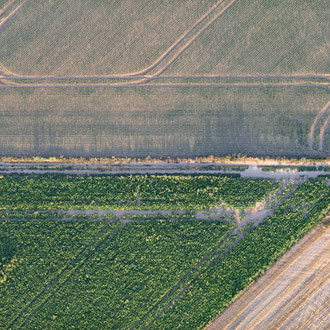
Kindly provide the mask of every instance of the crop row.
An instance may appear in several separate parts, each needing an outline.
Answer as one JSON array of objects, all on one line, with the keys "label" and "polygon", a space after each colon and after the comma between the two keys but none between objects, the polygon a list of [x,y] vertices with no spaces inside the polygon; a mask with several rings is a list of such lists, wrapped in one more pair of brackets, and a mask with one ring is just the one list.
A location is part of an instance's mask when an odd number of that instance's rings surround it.
[{"label": "crop row", "polygon": [[[33,323],[33,327],[48,328],[68,328],[72,327],[85,328],[128,328],[135,324],[145,313],[161,300],[176,283],[208,254],[226,238],[234,227],[234,224],[221,223],[216,221],[146,221],[127,224],[117,232],[95,251],[94,255],[69,277],[61,278],[62,285],[50,287],[47,291],[48,300],[43,305],[43,300],[37,302],[40,307],[27,310],[17,325],[29,328]],[[29,280],[34,282],[33,268],[28,271]],[[52,254],[53,260],[57,259],[56,254]],[[13,300],[10,304],[21,304]],[[38,240],[36,244],[41,244]]]},{"label": "crop row", "polygon": [[114,210],[147,209],[153,210],[168,209],[186,210],[191,209],[206,209],[223,204],[237,208],[245,209],[250,207],[270,194],[278,190],[280,185],[277,181],[256,179],[246,179],[206,175],[194,176],[172,175],[142,175],[120,176],[88,176],[82,177],[58,175],[54,176],[4,176],[0,178],[0,210],[34,210],[105,209]]},{"label": "crop row", "polygon": [[[330,188],[325,185],[326,179],[303,183],[299,185],[295,193],[284,203],[278,208],[273,216],[266,219],[264,223],[247,233],[245,237],[228,253],[219,259],[217,263],[199,276],[181,298],[172,305],[170,309],[152,324],[152,328],[188,328],[201,329],[226,307],[251,283],[267,270],[275,261],[316,224],[328,212],[330,203]],[[303,210],[292,206],[294,204],[304,205],[308,212],[306,216]]]},{"label": "crop row", "polygon": [[46,285],[56,278],[77,256],[81,254],[88,245],[105,229],[109,230],[116,224],[110,224],[102,222],[73,222],[51,221],[44,220],[42,221],[0,221],[0,236],[1,242],[6,242],[6,251],[1,251],[12,258],[14,257],[20,261],[18,266],[9,274],[5,282],[1,284],[0,297],[0,324],[3,326],[8,326],[24,307],[38,295]]}]

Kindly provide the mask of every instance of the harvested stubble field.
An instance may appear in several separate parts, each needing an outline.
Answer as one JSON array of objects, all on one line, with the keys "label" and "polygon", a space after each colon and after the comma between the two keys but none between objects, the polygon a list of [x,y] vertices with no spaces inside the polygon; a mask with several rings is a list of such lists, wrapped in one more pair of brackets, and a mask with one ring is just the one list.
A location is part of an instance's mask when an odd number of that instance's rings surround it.
[{"label": "harvested stubble field", "polygon": [[[0,24],[0,129],[0,156],[74,156],[173,157],[220,156],[239,153],[254,156],[293,156],[324,157],[330,154],[328,109],[324,114],[321,110],[329,101],[329,60],[327,54],[327,8],[325,0],[312,1],[280,1],[271,4],[266,0],[171,1],[142,3],[130,0],[110,4],[104,1],[45,1],[13,0],[2,14]],[[314,125],[317,114],[322,114]]]},{"label": "harvested stubble field", "polygon": [[[237,153],[259,156],[324,156],[330,154],[329,142],[325,141],[322,152],[310,149],[308,142],[311,127],[318,114],[329,100],[328,91],[318,88],[269,88],[229,87],[225,88],[209,87],[142,87],[102,88],[87,87],[83,88],[0,88],[0,155],[27,156],[31,155],[48,156],[84,156],[89,157],[113,155],[127,157],[189,157],[232,154]],[[313,140],[318,144],[317,129]],[[317,128],[324,123],[321,119]]]},{"label": "harvested stubble field", "polygon": [[318,226],[307,235],[288,252],[259,280],[246,290],[244,294],[213,322],[207,329],[211,330],[222,329],[284,329],[292,328],[324,329],[330,324],[329,308],[330,272],[329,256],[330,252],[330,227]]},{"label": "harvested stubble field", "polygon": [[0,10],[2,10],[10,1],[11,0],[0,0]]},{"label": "harvested stubble field", "polygon": [[313,1],[307,0],[278,1],[260,0],[239,0],[230,10],[198,39],[165,73],[170,74],[206,74],[239,75],[268,74],[329,74],[330,62],[329,25],[328,20],[330,13],[328,0],[317,0]]},{"label": "harvested stubble field", "polygon": [[[1,208],[6,210],[3,214],[5,220],[0,221],[1,256],[0,271],[0,324],[7,328],[47,328],[58,329],[69,328],[80,329],[179,328],[200,329],[206,325],[252,282],[274,263],[295,242],[319,222],[329,209],[329,187],[325,178],[303,182],[298,185],[289,185],[273,211],[262,221],[249,224],[240,221],[208,220],[209,215],[203,220],[186,220],[193,212],[181,217],[176,213],[174,219],[157,220],[150,214],[140,218],[136,216],[128,224],[125,216],[117,221],[114,217],[98,218],[86,211],[96,206],[88,198],[107,196],[106,192],[96,191],[90,181],[105,180],[101,177],[57,177],[57,184],[67,191],[67,186],[73,186],[75,181],[79,187],[78,194],[57,196],[54,183],[55,177],[2,177],[4,188],[20,202],[21,210],[10,210],[9,197],[0,201]],[[63,206],[68,208],[82,202],[87,208],[75,221],[64,220],[60,211],[50,212],[49,207],[61,205],[61,197],[68,202]],[[133,194],[140,190],[143,197],[143,187],[126,185],[127,178],[111,177],[107,180],[121,181],[127,187],[126,194]],[[153,194],[157,201],[164,191],[173,196],[173,193],[164,186],[164,176],[152,179],[163,189]],[[197,185],[194,178],[188,178],[196,187],[196,192],[201,190],[200,184],[208,191],[209,181],[223,179],[205,176],[206,181]],[[36,185],[43,186],[38,201],[30,201],[26,194],[31,190],[36,191]],[[174,178],[178,180],[172,186],[174,190],[180,191],[187,186],[187,177]],[[243,194],[252,182],[248,180],[241,180],[237,186]],[[36,209],[43,205],[46,212],[26,212],[29,201]],[[232,199],[241,202],[239,191],[235,193],[230,189]],[[258,180],[260,187],[272,183],[266,180]],[[108,194],[115,193],[120,196],[120,190],[111,188]],[[263,195],[262,188],[254,188]],[[136,180],[141,180],[142,176],[136,176]],[[34,185],[27,181],[35,181]]]},{"label": "harvested stubble field", "polygon": [[28,1],[12,21],[7,23],[1,32],[0,45],[0,62],[16,74],[27,75],[91,75],[124,74],[141,70],[150,65],[186,32],[205,13],[218,1],[214,0],[208,1],[199,0],[189,1],[179,1],[175,0],[163,1],[154,0],[145,2],[128,0],[112,2],[88,0],[54,1],[50,0],[42,1]]},{"label": "harvested stubble field", "polygon": [[[88,1],[74,0],[69,2],[57,1],[28,1],[12,21],[6,22],[6,27],[1,31],[0,52],[1,63],[16,74],[23,75],[45,76],[54,75],[90,75],[123,74],[143,72],[164,55],[168,54],[174,58],[168,62],[170,72],[177,74],[224,74],[228,75],[247,74],[323,74],[328,73],[329,67],[328,20],[329,12],[327,0],[311,1],[307,0],[279,1],[270,4],[268,0],[245,0],[179,1],[172,0],[166,2],[150,1],[146,4],[130,0],[121,1],[110,5],[103,1]],[[165,62],[162,68],[168,67]]]}]

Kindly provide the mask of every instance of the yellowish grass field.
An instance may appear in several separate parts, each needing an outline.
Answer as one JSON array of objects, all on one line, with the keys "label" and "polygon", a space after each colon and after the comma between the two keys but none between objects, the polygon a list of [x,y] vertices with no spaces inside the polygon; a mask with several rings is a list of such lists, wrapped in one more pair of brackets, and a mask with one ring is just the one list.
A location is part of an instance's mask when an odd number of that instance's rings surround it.
[{"label": "yellowish grass field", "polygon": [[292,0],[288,1],[282,0],[278,1],[262,0],[239,0],[196,41],[168,70],[166,74],[215,74],[236,75],[267,74],[293,74],[297,73],[304,74],[329,73],[330,65],[329,21],[330,9],[328,0]]},{"label": "yellowish grass field", "polygon": [[63,1],[44,0],[42,1],[29,1],[10,22],[5,25],[1,31],[0,46],[0,62],[10,70],[23,75],[97,75],[132,72],[141,70],[152,63],[192,26],[211,7],[219,1],[188,0],[180,1],[175,0],[163,1],[156,0],[148,1],[134,1],[130,0],[114,1],[77,0]]},{"label": "yellowish grass field", "polygon": [[[77,156],[93,157],[97,156],[138,157],[190,157],[214,155],[218,156],[239,153],[251,156],[323,156],[330,152],[327,148],[322,153],[308,147],[308,137],[313,122],[318,114],[329,100],[327,91],[316,88],[251,88],[159,87],[139,87],[113,88],[0,88],[0,134],[1,156]],[[319,139],[315,133],[316,144]]]}]

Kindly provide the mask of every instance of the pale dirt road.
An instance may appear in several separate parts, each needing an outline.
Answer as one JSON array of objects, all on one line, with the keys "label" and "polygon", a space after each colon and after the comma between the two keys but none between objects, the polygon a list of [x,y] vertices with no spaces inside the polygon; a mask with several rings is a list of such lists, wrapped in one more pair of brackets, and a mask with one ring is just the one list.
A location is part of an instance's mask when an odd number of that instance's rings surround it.
[{"label": "pale dirt road", "polygon": [[[22,7],[30,1],[31,0],[25,0],[14,9],[5,17],[0,20],[0,31],[4,26],[5,24],[12,20]],[[16,2],[13,2],[9,8],[13,5],[15,5]],[[3,14],[4,12],[0,13]],[[6,10],[7,11],[8,7]]]},{"label": "pale dirt road", "polygon": [[330,325],[330,228],[321,225],[316,227],[279,260],[269,271],[245,291],[243,295],[221,314],[208,326],[206,330],[224,329],[327,329]]}]

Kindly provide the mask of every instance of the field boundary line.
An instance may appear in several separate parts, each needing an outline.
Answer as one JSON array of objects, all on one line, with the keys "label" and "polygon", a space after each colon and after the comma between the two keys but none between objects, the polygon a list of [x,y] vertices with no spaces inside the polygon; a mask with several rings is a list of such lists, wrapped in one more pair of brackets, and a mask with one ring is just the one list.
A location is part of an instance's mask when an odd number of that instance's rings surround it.
[{"label": "field boundary line", "polygon": [[[82,261],[80,258],[83,258],[86,253],[95,245],[97,239],[104,233],[105,233],[109,225],[115,223],[116,219],[108,222],[103,226],[101,230],[97,232],[89,243],[85,246],[83,248],[62,270],[60,274],[59,274],[54,278],[49,281],[44,287],[41,292],[38,293],[21,311],[16,317],[12,320],[7,328],[10,329],[16,323],[36,304],[38,299],[44,295],[48,290],[58,283],[60,279],[66,272],[70,272],[70,268],[74,269],[78,263]],[[103,243],[102,242],[112,236],[122,225],[116,227],[97,244]]]},{"label": "field boundary line", "polygon": [[[189,289],[199,277],[202,274],[215,264],[221,257],[227,253],[233,248],[245,237],[247,233],[254,229],[252,228],[245,233],[245,234],[240,236],[220,253],[215,259],[211,261],[207,268],[201,272],[191,280],[191,282],[179,292],[177,296],[173,297],[173,298],[162,311],[158,313],[158,314],[145,328],[145,329],[149,329],[152,325],[152,324],[169,310],[174,303],[180,299],[183,294],[189,290]],[[277,208],[285,202],[290,196],[294,194],[296,190],[299,185],[296,185],[293,190],[289,191],[286,196],[277,206]],[[233,302],[254,283],[257,281],[253,281],[252,283],[236,296],[233,298],[232,302]],[[265,220],[264,218],[263,220],[259,225],[263,223]]]},{"label": "field boundary line", "polygon": [[[282,258],[286,256],[287,258],[285,265],[281,267],[281,271],[275,274],[276,276],[272,276],[266,286],[260,291],[258,291],[258,295],[246,304],[235,314],[235,318],[240,317],[248,308],[251,303],[260,297],[261,294],[263,293],[278,280],[278,277],[282,276],[285,271],[289,268],[296,262],[296,258],[295,254],[291,255],[290,254],[291,249],[294,248],[295,245],[299,244],[299,240],[297,243],[292,246],[292,248],[287,251],[284,255],[277,260],[278,262]],[[316,231],[312,237],[313,238],[308,239],[304,242],[302,246],[299,246],[299,250],[299,254],[306,252],[310,246],[314,244],[324,233],[323,227],[316,227]],[[207,327],[208,329],[216,319],[226,311],[226,309],[217,315],[209,324]],[[231,320],[230,323],[227,323],[223,330],[227,329],[233,324],[235,320]],[[244,291],[245,292],[254,284],[261,282],[257,280],[250,284]],[[275,271],[274,265],[269,269],[270,273]],[[238,297],[233,300],[233,302],[237,301]],[[259,278],[261,281],[262,277]],[[298,251],[293,251],[297,253]]]},{"label": "field boundary line", "polygon": [[[155,308],[164,302],[167,298],[171,298],[170,294],[174,292],[178,291],[184,282],[189,276],[193,275],[192,279],[188,282],[183,290],[179,291],[178,295],[182,295],[181,292],[187,288],[188,290],[192,283],[204,272],[211,266],[224,254],[237,244],[245,235],[255,227],[255,225],[243,234],[240,232],[240,228],[239,223],[236,222],[236,225],[226,238],[207,255],[203,257],[197,265],[178,281],[178,283],[167,292],[162,298],[162,299],[151,308],[140,321],[135,324],[131,329],[134,329],[142,325],[141,324]],[[157,320],[162,314],[166,312],[172,303],[172,301],[160,310],[147,325],[145,328],[147,329],[151,327],[153,322]],[[285,200],[295,192],[296,186],[291,190],[287,192]],[[236,235],[238,235],[236,239],[228,245],[227,245],[230,240]],[[203,265],[207,265],[205,269],[197,269],[202,267]],[[276,194],[281,194],[282,190],[280,189]],[[277,207],[284,202],[285,201],[281,201],[277,206]],[[261,221],[263,222],[267,216]]]},{"label": "field boundary line", "polygon": [[99,83],[101,84],[27,84],[13,83],[7,84],[9,83],[2,79],[2,87],[9,88],[74,88],[85,88],[83,87],[92,88],[102,88],[134,87],[140,87],[149,88],[153,87],[168,88],[187,87],[191,87],[228,88],[232,87],[243,88],[247,87],[254,88],[258,88],[262,87],[269,88],[274,88],[278,87],[280,88],[291,87],[295,88],[312,87],[324,89],[328,92],[330,89],[330,84],[310,83],[287,83],[277,84],[271,83],[259,84],[251,83],[235,84],[225,83],[219,84],[215,83],[211,84],[193,84],[175,83],[177,84],[155,83],[145,84],[146,80],[140,81],[136,81],[131,83],[109,84]]},{"label": "field boundary line", "polygon": [[323,146],[325,133],[329,124],[330,120],[330,116],[329,115],[321,128],[319,136],[319,151],[323,152]]},{"label": "field boundary line", "polygon": [[310,132],[308,136],[308,143],[309,149],[313,150],[314,139],[315,131],[318,124],[323,117],[326,113],[330,107],[330,100],[319,112],[315,118],[313,123],[310,129]]},{"label": "field boundary line", "polygon": [[[250,304],[259,299],[260,295],[262,294],[270,288],[278,279],[278,278],[282,276],[284,272],[288,270],[296,261],[296,259],[291,260],[290,258],[289,260],[290,262],[283,267],[280,272],[276,274],[276,278],[273,276],[264,288],[259,292],[257,297],[250,301],[236,314],[240,316],[249,308]],[[302,246],[304,247],[298,251],[303,253],[313,244],[314,244],[317,239],[325,233],[321,230],[319,234],[314,236],[313,240],[308,240],[308,245]],[[230,323],[225,326],[223,330],[228,329],[229,326],[233,324],[233,319]],[[243,293],[251,286],[257,282],[253,282],[241,293]],[[290,251],[295,244],[299,243],[299,241],[294,244],[291,247],[287,252],[291,252]],[[310,209],[315,205],[312,205],[308,208]],[[314,263],[318,262],[318,260],[317,259]],[[254,318],[259,316],[257,314]],[[235,297],[234,301],[237,299]],[[283,257],[285,254],[281,256]]]}]

